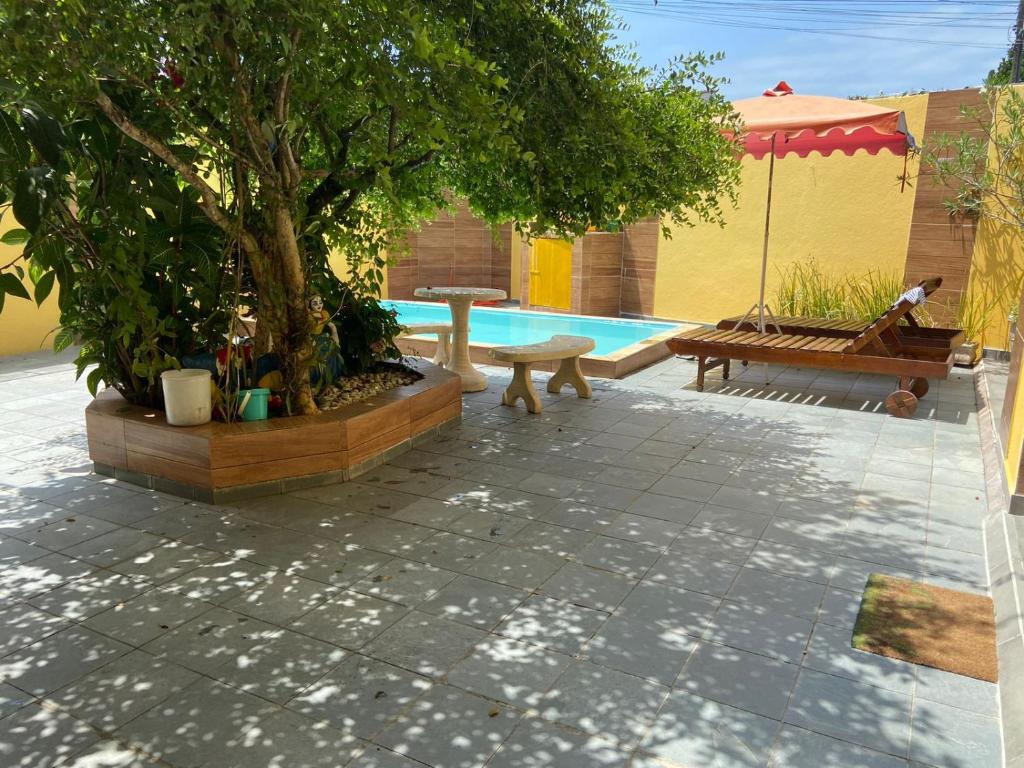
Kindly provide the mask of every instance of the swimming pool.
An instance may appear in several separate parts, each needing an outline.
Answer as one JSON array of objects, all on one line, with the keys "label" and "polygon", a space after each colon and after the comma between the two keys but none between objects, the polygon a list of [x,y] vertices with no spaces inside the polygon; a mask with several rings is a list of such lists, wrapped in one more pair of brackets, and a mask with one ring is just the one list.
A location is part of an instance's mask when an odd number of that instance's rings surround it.
[{"label": "swimming pool", "polygon": [[[556,334],[586,336],[594,339],[596,344],[593,355],[608,356],[653,337],[677,329],[679,324],[661,322],[615,319],[504,309],[473,307],[470,318],[470,343],[482,345],[518,345],[544,341]],[[451,315],[446,303],[402,301],[385,301],[381,304],[397,310],[400,323],[427,323],[450,322]]]}]

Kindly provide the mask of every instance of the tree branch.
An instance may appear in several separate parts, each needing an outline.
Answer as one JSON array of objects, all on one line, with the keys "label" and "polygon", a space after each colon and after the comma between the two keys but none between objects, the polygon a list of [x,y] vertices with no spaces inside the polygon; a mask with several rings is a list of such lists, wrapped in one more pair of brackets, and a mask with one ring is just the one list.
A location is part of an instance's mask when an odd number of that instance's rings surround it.
[{"label": "tree branch", "polygon": [[238,228],[218,201],[216,192],[201,176],[196,168],[176,155],[166,143],[134,124],[112,101],[103,91],[99,89],[96,101],[101,110],[122,133],[145,147],[156,156],[162,160],[198,191],[201,199],[199,205],[210,220],[230,237],[239,237],[244,248],[251,253],[260,249],[252,234]]}]

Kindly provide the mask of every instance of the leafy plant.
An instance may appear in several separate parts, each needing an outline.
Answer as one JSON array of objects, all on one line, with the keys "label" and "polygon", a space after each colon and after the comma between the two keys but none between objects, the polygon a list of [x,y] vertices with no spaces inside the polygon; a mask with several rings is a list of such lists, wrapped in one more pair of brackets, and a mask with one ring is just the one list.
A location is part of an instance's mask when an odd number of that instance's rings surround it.
[{"label": "leafy plant", "polygon": [[5,295],[30,299],[20,280],[26,272],[33,287],[32,299],[41,305],[58,283],[61,328],[53,340],[56,351],[81,343],[76,365],[79,377],[88,369],[87,384],[94,395],[101,381],[117,387],[128,400],[152,406],[160,401],[159,373],[178,364],[178,358],[212,343],[226,328],[227,316],[221,293],[224,237],[199,210],[195,189],[180,185],[175,175],[103,119],[81,116],[65,123],[39,105],[21,107],[0,102],[0,216],[10,209],[25,229],[8,231],[5,241],[23,244],[22,253],[0,270],[0,308]]},{"label": "leafy plant", "polygon": [[[888,310],[896,300],[906,289],[903,277],[897,272],[885,272],[873,270],[861,276],[848,276],[845,281],[846,289],[846,309],[843,315],[849,319],[854,319],[869,323],[875,320]],[[920,323],[923,318],[924,306],[917,306],[914,311]],[[921,324],[931,324],[927,318]]]},{"label": "leafy plant", "polygon": [[[0,129],[16,219],[30,232],[51,228],[54,217],[68,236],[64,268],[54,273],[68,302],[85,297],[97,310],[105,301],[85,270],[120,270],[110,327],[81,326],[82,340],[93,349],[111,335],[129,360],[98,375],[130,391],[146,391],[122,380],[141,354],[146,383],[160,365],[172,364],[164,342],[184,329],[164,326],[166,306],[143,296],[150,290],[178,290],[149,279],[150,237],[161,247],[204,240],[189,233],[150,232],[151,217],[173,226],[157,208],[147,214],[152,178],[165,190],[178,190],[189,206],[189,220],[213,230],[207,254],[215,254],[205,287],[189,275],[183,303],[197,303],[193,290],[217,291],[229,254],[242,253],[263,338],[280,355],[288,402],[301,413],[317,410],[308,380],[318,352],[307,302],[332,250],[352,264],[351,294],[338,317],[351,334],[377,334],[394,328],[372,304],[383,278],[386,244],[457,194],[486,220],[580,235],[591,222],[659,217],[720,220],[720,199],[730,197],[739,172],[734,142],[726,136],[736,117],[706,69],[712,58],[682,57],[658,72],[639,65],[636,52],[611,43],[617,21],[603,3],[584,0],[411,2],[311,0],[195,0],[109,0],[89,4],[59,0],[4,0],[0,16],[0,81],[23,116],[18,130],[32,138],[33,156]],[[81,169],[62,151],[62,126],[89,123],[104,161]],[[68,188],[95,184],[104,190],[108,207],[89,208],[89,219],[65,212]],[[350,338],[342,347],[350,362],[361,361],[378,340]],[[38,120],[32,104],[41,100],[57,121]],[[119,173],[119,189],[110,189],[107,171]],[[19,294],[12,281],[4,277],[3,293]],[[103,350],[91,356],[108,361],[114,353]],[[76,221],[87,227],[87,237],[76,234]],[[221,304],[206,302],[206,317]]]},{"label": "leafy plant", "polygon": [[[971,281],[966,291],[962,291],[955,313],[955,325],[964,331],[967,343],[980,343],[984,332],[1000,303],[1000,296],[986,296],[978,287],[976,281]],[[953,314],[951,307],[949,312]]]},{"label": "leafy plant", "polygon": [[[841,275],[825,272],[814,259],[801,263],[797,262],[779,270],[780,281],[775,294],[775,303],[780,314],[858,321],[869,323],[881,316],[905,290],[903,278],[895,272],[870,271],[862,275]],[[917,321],[924,326],[933,324],[925,307],[918,306],[914,310]]]}]

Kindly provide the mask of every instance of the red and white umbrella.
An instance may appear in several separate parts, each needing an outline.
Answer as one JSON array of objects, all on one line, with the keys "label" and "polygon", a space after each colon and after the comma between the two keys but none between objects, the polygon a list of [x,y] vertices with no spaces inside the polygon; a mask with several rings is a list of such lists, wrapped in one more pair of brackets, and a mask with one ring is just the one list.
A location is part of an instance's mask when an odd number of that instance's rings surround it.
[{"label": "red and white umbrella", "polygon": [[758,309],[758,329],[763,332],[765,328],[765,292],[775,158],[793,154],[804,157],[813,152],[828,156],[838,151],[850,156],[862,149],[873,155],[884,149],[895,155],[906,156],[908,149],[914,147],[914,141],[906,127],[905,116],[902,111],[854,100],[796,94],[786,82],[782,81],[773,89],[764,91],[763,96],[732,102],[742,122],[741,142],[746,152],[758,160],[768,155],[770,159],[759,303],[747,315]]}]

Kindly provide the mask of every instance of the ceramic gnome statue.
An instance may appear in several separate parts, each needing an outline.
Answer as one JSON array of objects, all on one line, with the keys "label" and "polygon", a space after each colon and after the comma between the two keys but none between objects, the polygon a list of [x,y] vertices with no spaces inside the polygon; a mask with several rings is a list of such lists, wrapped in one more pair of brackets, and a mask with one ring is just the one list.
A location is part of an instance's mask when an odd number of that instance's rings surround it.
[{"label": "ceramic gnome statue", "polygon": [[316,295],[309,299],[309,306],[311,314],[314,320],[314,334],[319,337],[326,329],[335,345],[340,345],[340,340],[336,326],[331,320],[331,315],[324,307],[323,299],[320,296]]}]

